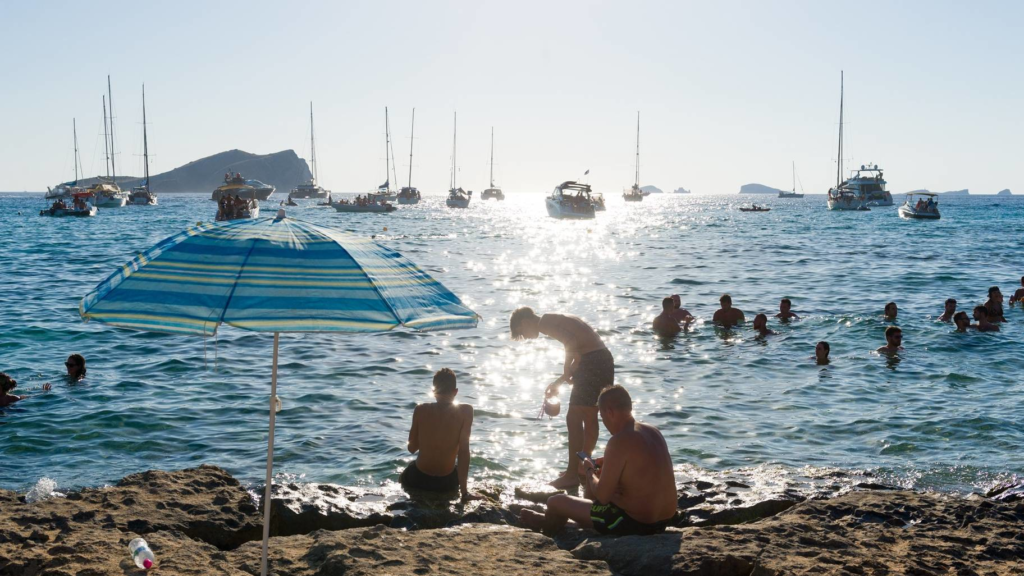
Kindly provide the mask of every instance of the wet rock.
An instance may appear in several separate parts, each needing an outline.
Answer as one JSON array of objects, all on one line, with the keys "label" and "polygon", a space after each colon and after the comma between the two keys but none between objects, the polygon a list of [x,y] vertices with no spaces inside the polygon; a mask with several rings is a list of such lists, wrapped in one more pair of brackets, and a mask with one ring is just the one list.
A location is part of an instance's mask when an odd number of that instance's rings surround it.
[{"label": "wet rock", "polygon": [[882,484],[870,482],[862,482],[854,485],[855,488],[866,490],[899,490],[900,488]]},{"label": "wet rock", "polygon": [[985,497],[1007,502],[1015,502],[1020,500],[1024,500],[1024,483],[1006,483],[995,486],[986,493]]},{"label": "wet rock", "polygon": [[692,494],[685,492],[681,492],[678,497],[677,508],[681,510],[685,510],[703,503],[708,499],[704,494]]},{"label": "wet rock", "polygon": [[365,502],[364,493],[329,484],[288,484],[272,486],[270,533],[275,536],[288,536],[309,533],[318,530],[343,530],[392,523],[393,517],[387,510],[388,504],[385,500],[373,499]]},{"label": "wet rock", "polygon": [[725,483],[727,487],[736,488],[749,489],[750,486],[742,482],[737,481],[733,480],[727,480]]},{"label": "wet rock", "polygon": [[710,514],[705,520],[692,523],[696,526],[715,526],[734,525],[754,522],[780,513],[795,505],[796,501],[781,499],[764,500],[749,506],[740,506],[724,509]]}]

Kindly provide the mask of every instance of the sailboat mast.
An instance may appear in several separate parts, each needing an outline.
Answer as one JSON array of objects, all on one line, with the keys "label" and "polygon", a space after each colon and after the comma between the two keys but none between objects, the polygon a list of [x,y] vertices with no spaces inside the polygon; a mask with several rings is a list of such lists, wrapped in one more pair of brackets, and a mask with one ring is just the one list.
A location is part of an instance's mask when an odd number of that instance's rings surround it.
[{"label": "sailboat mast", "polygon": [[457,112],[454,113],[453,130],[453,142],[452,165],[452,190],[454,190],[456,182],[456,172],[457,128]]},{"label": "sailboat mast", "polygon": [[107,112],[106,97],[104,94],[103,99],[103,115],[104,137],[105,161],[106,178],[110,179],[110,155],[108,145],[108,135]]},{"label": "sailboat mast", "polygon": [[108,96],[110,123],[110,153],[111,175],[113,183],[116,184],[116,171],[114,143],[115,141],[113,117],[114,118],[110,77],[108,74]]},{"label": "sailboat mast", "polygon": [[639,188],[639,148],[640,126],[640,114],[638,110],[637,119],[637,136],[636,153],[635,180],[635,187]]},{"label": "sailboat mast", "polygon": [[311,144],[311,152],[312,174],[313,179],[312,183],[315,187],[318,182],[315,143],[313,113],[313,104],[311,100],[310,107],[310,122]]},{"label": "sailboat mast", "polygon": [[793,186],[792,190],[795,194],[795,161],[793,161],[792,164],[792,168]]},{"label": "sailboat mast", "polygon": [[142,89],[142,107],[144,136],[144,186],[146,191],[148,192],[150,188],[149,175],[148,146],[147,124],[146,119],[145,94],[144,83]]},{"label": "sailboat mast", "polygon": [[79,178],[79,168],[80,162],[78,146],[77,141],[77,131],[76,120],[77,119],[73,118],[73,128],[74,150],[75,172],[75,182],[76,186]]},{"label": "sailboat mast", "polygon": [[410,141],[410,149],[409,172],[409,178],[408,187],[411,188],[411,178],[412,170],[414,133],[415,119],[415,107],[412,110],[412,121]]},{"label": "sailboat mast", "polygon": [[836,190],[838,193],[842,180],[843,144],[843,106],[844,82],[843,71],[841,71],[841,91],[840,114],[839,133],[837,179]]},{"label": "sailboat mast", "polygon": [[491,149],[490,162],[490,188],[494,188],[493,177],[493,162],[494,140],[494,129],[492,125]]},{"label": "sailboat mast", "polygon": [[389,185],[389,192],[392,181],[394,181],[394,186],[398,189],[397,170],[397,159],[394,153],[393,141],[390,137],[390,125],[388,120],[386,118],[386,125],[388,141],[388,145],[390,157],[395,160],[391,164],[391,169],[390,178],[388,179]]}]

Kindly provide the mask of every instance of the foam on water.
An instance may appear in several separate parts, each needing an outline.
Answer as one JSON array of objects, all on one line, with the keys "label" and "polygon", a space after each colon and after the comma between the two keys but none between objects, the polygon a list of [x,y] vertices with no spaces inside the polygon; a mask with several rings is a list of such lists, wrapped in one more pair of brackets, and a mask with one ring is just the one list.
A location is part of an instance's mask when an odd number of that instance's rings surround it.
[{"label": "foam on water", "polygon": [[25,495],[25,501],[28,503],[33,503],[53,497],[63,497],[66,495],[56,491],[57,485],[55,481],[49,478],[44,477],[39,479],[36,483]]},{"label": "foam on water", "polygon": [[[404,253],[462,297],[483,319],[476,330],[424,334],[400,331],[360,336],[282,335],[279,392],[285,407],[277,416],[275,471],[309,481],[373,487],[394,480],[411,457],[405,449],[412,407],[428,398],[432,371],[450,365],[459,376],[460,399],[475,406],[472,475],[496,483],[539,482],[554,477],[566,459],[564,418],[535,420],[544,388],[561,370],[562,348],[554,341],[509,342],[507,316],[517,305],[580,314],[598,328],[616,358],[616,379],[633,393],[637,415],[662,429],[681,475],[721,478],[742,476],[752,487],[815,483],[821,469],[881,483],[954,491],[977,490],[1024,471],[1024,414],[1021,342],[1024,337],[1024,309],[1007,307],[1008,324],[997,334],[958,334],[934,320],[947,296],[959,299],[962,309],[983,301],[988,286],[1015,287],[1024,269],[1024,201],[1016,198],[944,198],[939,222],[902,222],[893,208],[861,213],[828,213],[822,197],[768,201],[770,213],[742,214],[735,209],[745,198],[660,195],[631,206],[612,200],[593,222],[559,222],[546,217],[540,194],[510,194],[505,202],[476,202],[466,211],[449,211],[436,196],[387,216],[346,214],[309,207],[290,209],[288,215],[370,236]],[[0,411],[0,486],[25,490],[45,474],[67,487],[102,484],[143,469],[219,464],[249,484],[262,482],[265,463],[272,336],[225,328],[214,341],[120,330],[78,319],[79,298],[132,256],[216,210],[206,196],[163,195],[160,206],[105,210],[91,220],[39,218],[40,196],[0,195],[0,294],[0,370],[13,374],[29,399]],[[707,322],[725,291],[751,319],[755,312],[775,313],[780,297],[792,297],[800,322],[769,324],[779,335],[757,340],[748,328],[724,332]],[[685,307],[704,320],[673,339],[659,340],[649,329],[662,297],[680,292]],[[885,327],[880,307],[897,300],[907,351],[894,361],[875,355]],[[63,359],[73,351],[88,357],[89,379],[72,386],[60,380]],[[832,364],[821,368],[810,359],[818,339],[831,342]],[[40,395],[39,386],[53,381],[54,391]]]}]

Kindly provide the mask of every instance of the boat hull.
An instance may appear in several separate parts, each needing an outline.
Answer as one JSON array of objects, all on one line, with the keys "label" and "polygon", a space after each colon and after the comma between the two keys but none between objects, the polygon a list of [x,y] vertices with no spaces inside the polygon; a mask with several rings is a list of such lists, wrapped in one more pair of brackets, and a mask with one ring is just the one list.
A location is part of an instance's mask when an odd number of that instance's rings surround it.
[{"label": "boat hull", "polygon": [[289,196],[296,199],[325,199],[328,197],[329,191],[321,188],[297,188],[292,190]]},{"label": "boat hull", "polygon": [[266,201],[275,191],[275,187],[261,188],[256,188],[248,186],[244,187],[226,187],[222,186],[212,192],[211,200],[215,201],[219,201],[224,194],[232,197],[237,196],[242,199],[253,199],[262,201]]},{"label": "boat hull", "polygon": [[570,204],[566,206],[565,202],[560,202],[549,197],[546,201],[546,206],[549,216],[558,219],[591,219],[595,218],[595,209],[593,205],[575,207]]},{"label": "boat hull", "polygon": [[94,206],[89,206],[86,210],[64,209],[53,209],[55,208],[45,209],[40,211],[40,216],[61,217],[94,217],[97,213],[97,208]]},{"label": "boat hull", "polygon": [[450,208],[468,208],[470,203],[470,199],[457,199],[447,198],[446,201],[446,206]]},{"label": "boat hull", "polygon": [[504,195],[501,190],[493,189],[487,189],[482,192],[480,196],[482,200],[494,199],[499,201],[504,200]]},{"label": "boat hull", "polygon": [[255,219],[259,217],[260,212],[260,208],[258,204],[254,205],[245,210],[242,210],[241,213],[236,213],[234,217],[229,218],[218,215],[215,219],[219,222],[239,220],[250,219]]},{"label": "boat hull", "polygon": [[127,203],[127,199],[121,196],[105,197],[101,196],[97,198],[95,206],[99,208],[113,208],[124,207]]},{"label": "boat hull", "polygon": [[624,201],[629,202],[642,202],[644,195],[638,195],[640,196],[634,195],[624,194],[623,197]]},{"label": "boat hull", "polygon": [[777,198],[787,198],[796,199],[803,198],[805,194],[799,193],[792,193],[780,192]]},{"label": "boat hull", "polygon": [[907,219],[936,220],[940,219],[940,215],[937,210],[933,212],[920,212],[912,208],[902,204],[898,209],[898,213],[900,217]]},{"label": "boat hull", "polygon": [[346,213],[387,213],[395,211],[395,207],[392,205],[383,205],[377,204],[367,205],[345,204],[336,203],[332,205],[337,212]]},{"label": "boat hull", "polygon": [[401,205],[411,205],[418,204],[420,198],[414,197],[410,198],[402,197],[397,198],[397,203]]}]

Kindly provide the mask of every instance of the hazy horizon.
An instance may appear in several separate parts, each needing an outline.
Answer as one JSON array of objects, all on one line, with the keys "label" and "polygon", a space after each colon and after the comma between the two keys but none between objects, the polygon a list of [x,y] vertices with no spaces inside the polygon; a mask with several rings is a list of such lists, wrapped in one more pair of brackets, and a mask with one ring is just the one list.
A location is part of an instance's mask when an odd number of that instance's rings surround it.
[{"label": "hazy horizon", "polygon": [[[0,92],[0,191],[38,191],[73,177],[71,123],[76,117],[83,168],[88,177],[104,172],[101,105],[108,73],[112,76],[120,174],[141,175],[141,84],[146,84],[152,174],[162,173],[197,159],[235,148],[260,155],[289,149],[309,160],[309,101],[314,101],[321,184],[337,191],[367,191],[384,181],[384,107],[388,105],[399,184],[407,183],[410,111],[417,108],[413,184],[428,193],[441,193],[448,185],[454,111],[459,115],[459,185],[478,191],[487,186],[491,126],[495,131],[495,178],[509,192],[544,192],[589,170],[594,190],[613,195],[632,183],[637,110],[641,113],[641,183],[669,192],[681,186],[697,194],[734,194],[746,183],[789,189],[793,160],[805,193],[822,193],[835,181],[840,69],[846,72],[845,166],[879,163],[894,193],[924,188],[936,191],[969,189],[973,195],[1024,190],[1016,165],[1017,127],[1024,116],[1014,101],[1024,86],[1018,63],[1023,41],[1014,29],[1024,7],[1014,4],[859,3],[854,8],[810,2],[679,4],[593,2],[492,4],[416,3],[286,6],[267,2],[149,5],[122,2],[97,6],[73,4],[7,4],[0,6],[0,49],[8,55],[6,89]],[[115,35],[122,42],[94,50],[89,34]]]}]

